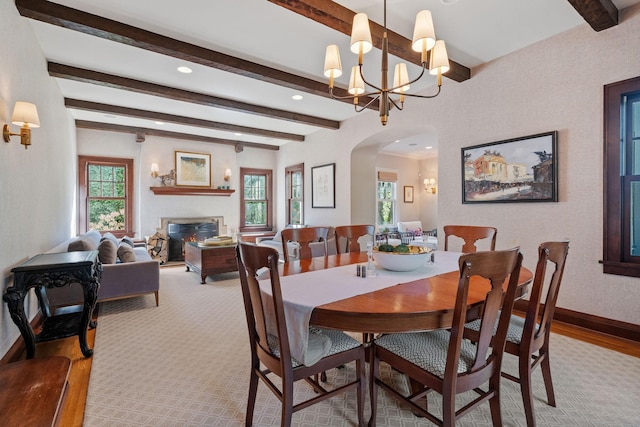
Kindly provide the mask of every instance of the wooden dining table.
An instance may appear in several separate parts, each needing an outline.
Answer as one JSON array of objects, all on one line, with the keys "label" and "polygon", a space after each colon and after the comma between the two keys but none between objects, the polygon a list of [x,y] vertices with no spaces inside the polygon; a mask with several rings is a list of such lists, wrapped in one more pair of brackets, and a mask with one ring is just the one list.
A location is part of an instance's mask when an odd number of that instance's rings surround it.
[{"label": "wooden dining table", "polygon": [[[310,325],[353,332],[372,333],[385,333],[440,329],[451,327],[459,275],[459,270],[407,282],[317,306],[311,312]],[[304,279],[304,273],[353,264],[366,263],[368,255],[364,252],[324,256],[288,262],[280,265],[279,272],[281,276],[300,275],[300,279]],[[474,316],[474,311],[479,311],[490,286],[488,281],[473,280],[469,290],[470,317]],[[532,280],[532,272],[526,268],[522,267],[519,278],[518,297],[525,295]]]}]

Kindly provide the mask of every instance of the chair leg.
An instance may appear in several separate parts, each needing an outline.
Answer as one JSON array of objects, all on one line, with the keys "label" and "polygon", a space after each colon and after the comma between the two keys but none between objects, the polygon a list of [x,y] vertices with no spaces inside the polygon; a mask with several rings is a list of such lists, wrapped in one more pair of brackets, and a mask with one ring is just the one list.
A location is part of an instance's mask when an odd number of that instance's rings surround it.
[{"label": "chair leg", "polygon": [[501,376],[499,371],[497,375],[493,375],[489,382],[489,390],[494,390],[495,394],[489,401],[493,427],[502,427],[501,407],[500,402],[500,384]]},{"label": "chair leg", "polygon": [[546,390],[547,396],[548,405],[556,407],[556,403],[555,398],[552,381],[550,364],[548,352],[544,351],[541,349],[539,353],[541,355],[538,357],[543,357],[543,360],[541,362],[541,369]]},{"label": "chair leg", "polygon": [[366,384],[365,369],[364,364],[362,360],[358,359],[356,362],[356,370],[359,380],[359,384],[357,390],[357,405],[358,427],[364,427],[364,400],[366,392]]},{"label": "chair leg", "polygon": [[369,383],[370,391],[370,398],[371,414],[369,422],[369,427],[376,427],[377,405],[377,395],[378,387],[376,383],[376,379],[379,375],[379,360],[375,356],[375,344],[372,344],[369,348],[370,379]]},{"label": "chair leg", "polygon": [[521,390],[521,394],[524,406],[525,416],[526,414],[527,427],[535,427],[536,424],[535,419],[533,399],[531,377],[532,368],[531,365],[531,356],[528,354],[521,354],[519,358],[519,381]]},{"label": "chair leg", "polygon": [[252,369],[250,377],[249,392],[248,400],[247,405],[245,422],[245,426],[248,427],[252,426],[253,422],[253,416],[256,398],[259,379],[256,373],[255,369]]},{"label": "chair leg", "polygon": [[292,381],[285,382],[283,377],[282,392],[282,406],[281,423],[281,427],[289,427],[291,426],[293,411],[293,385]]}]

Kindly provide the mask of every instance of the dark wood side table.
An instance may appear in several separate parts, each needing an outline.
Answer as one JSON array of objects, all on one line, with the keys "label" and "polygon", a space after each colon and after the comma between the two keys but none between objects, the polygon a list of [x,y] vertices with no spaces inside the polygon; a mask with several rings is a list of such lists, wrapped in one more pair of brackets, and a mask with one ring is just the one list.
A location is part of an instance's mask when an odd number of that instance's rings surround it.
[{"label": "dark wood side table", "polygon": [[[77,251],[75,252],[51,253],[37,255],[11,270],[14,275],[14,283],[3,296],[3,300],[7,303],[11,318],[18,327],[25,342],[28,360],[34,357],[36,343],[78,335],[81,351],[85,357],[90,357],[94,351],[88,347],[86,334],[89,326],[95,327],[95,323],[91,319],[96,303],[102,270],[102,266],[98,260],[98,251]],[[84,301],[82,312],[51,316],[45,288],[63,287],[77,282],[83,287]],[[35,335],[26,316],[24,308],[24,299],[31,288],[35,288],[36,293],[44,319],[42,330],[39,334]]]},{"label": "dark wood side table", "polygon": [[206,277],[210,275],[236,271],[238,270],[236,256],[235,245],[221,246],[200,246],[195,242],[187,242],[185,245],[185,259],[186,271],[192,270],[201,274],[201,284],[205,284]]}]

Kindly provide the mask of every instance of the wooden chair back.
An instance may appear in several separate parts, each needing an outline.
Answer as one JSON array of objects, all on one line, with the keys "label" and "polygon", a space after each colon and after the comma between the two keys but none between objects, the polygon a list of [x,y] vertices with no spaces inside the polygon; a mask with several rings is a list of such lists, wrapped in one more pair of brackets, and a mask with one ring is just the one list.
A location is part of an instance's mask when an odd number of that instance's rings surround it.
[{"label": "wooden chair back", "polygon": [[287,242],[297,242],[299,245],[299,259],[307,259],[313,256],[312,250],[309,244],[315,242],[323,242],[324,246],[324,255],[327,255],[327,243],[329,228],[327,227],[305,227],[303,228],[286,228],[281,231],[281,233],[283,248],[284,261],[289,262],[290,254],[289,256]]},{"label": "wooden chair back", "polygon": [[[245,425],[253,425],[253,416],[259,381],[261,379],[282,403],[281,427],[290,427],[293,413],[325,399],[331,398],[340,392],[355,389],[357,393],[357,404],[358,426],[364,427],[365,359],[365,350],[363,345],[340,351],[329,351],[329,354],[311,366],[306,366],[292,360],[278,269],[278,252],[273,248],[240,242],[237,247],[236,253],[251,348],[251,367]],[[356,361],[356,379],[331,390],[325,389],[316,379],[321,372],[342,366],[352,361]],[[300,380],[308,382],[317,394],[309,400],[293,405],[294,383]],[[264,277],[270,281],[271,297],[263,297],[260,287],[259,280]],[[272,374],[282,378],[282,383],[277,385],[271,379]],[[267,320],[272,313],[274,317],[269,328]]]},{"label": "wooden chair back", "polygon": [[445,251],[449,250],[449,237],[451,236],[461,238],[464,242],[461,251],[465,253],[473,253],[477,251],[476,242],[483,239],[490,239],[489,250],[494,251],[495,249],[497,231],[496,227],[459,225],[446,225],[444,228],[445,239],[444,246]]},{"label": "wooden chair back", "polygon": [[359,241],[360,238],[364,236],[371,236],[371,240],[373,243],[375,232],[375,227],[372,225],[345,225],[343,226],[335,226],[335,237],[337,254],[353,252],[361,252],[362,250]]},{"label": "wooden chair back", "polygon": [[[442,376],[424,369],[395,352],[384,349],[374,343],[374,360],[372,370],[372,383],[380,385],[411,406],[413,410],[439,425],[453,426],[457,417],[464,415],[470,409],[487,400],[490,402],[493,425],[502,425],[501,420],[499,397],[501,365],[509,322],[517,290],[522,258],[518,248],[501,251],[485,251],[461,255],[459,262],[459,278],[452,324],[449,335],[444,372]],[[487,291],[482,312],[482,325],[475,347],[465,353],[465,363],[467,367],[459,370],[464,329],[467,313],[471,309],[467,301],[470,286],[487,286]],[[377,377],[379,361],[384,361],[413,380],[415,384],[419,384],[422,391],[414,389],[414,393],[408,396],[403,395]],[[435,390],[443,395],[443,418],[440,419],[424,408],[414,403],[415,398],[422,396],[429,390]],[[456,395],[473,390],[481,395],[457,411],[455,409]],[[370,426],[375,426],[375,385],[372,391],[372,416]],[[481,385],[486,391],[481,390]]]}]

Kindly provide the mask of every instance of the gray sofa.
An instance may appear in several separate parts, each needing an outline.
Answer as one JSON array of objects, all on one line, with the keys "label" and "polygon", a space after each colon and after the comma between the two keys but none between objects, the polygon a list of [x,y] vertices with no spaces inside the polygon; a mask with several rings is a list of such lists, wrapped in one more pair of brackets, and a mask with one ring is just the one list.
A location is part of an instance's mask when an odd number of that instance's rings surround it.
[{"label": "gray sofa", "polygon": [[[259,246],[271,247],[279,252],[279,261],[284,263],[284,258],[281,234],[281,229],[274,236],[262,237],[256,237],[256,244]],[[333,227],[329,227],[327,243],[327,255],[333,255],[337,253],[335,238],[335,231]],[[298,251],[299,247],[298,243],[294,242],[288,242],[288,251],[291,261],[299,259],[299,255]],[[324,256],[323,242],[318,242],[309,244],[313,257],[320,256]],[[307,227],[307,225],[299,225],[293,226],[289,225],[284,228],[299,227]]]},{"label": "gray sofa", "polygon": [[[158,297],[159,289],[159,262],[152,259],[144,246],[136,247],[129,238],[117,239],[107,232],[103,238],[98,231],[92,230],[80,236],[68,240],[53,248],[47,252],[64,252],[74,250],[98,250],[103,269],[98,296],[98,302],[154,293],[157,306],[159,303]],[[78,284],[59,288],[46,289],[48,301],[51,307],[58,307],[82,304],[83,300],[82,290]],[[113,244],[116,244],[116,260],[113,255]]]}]

